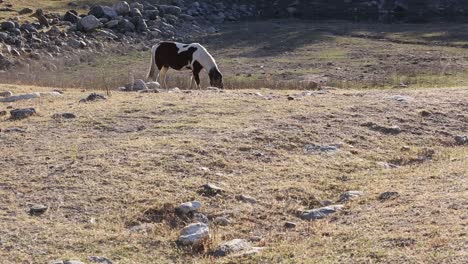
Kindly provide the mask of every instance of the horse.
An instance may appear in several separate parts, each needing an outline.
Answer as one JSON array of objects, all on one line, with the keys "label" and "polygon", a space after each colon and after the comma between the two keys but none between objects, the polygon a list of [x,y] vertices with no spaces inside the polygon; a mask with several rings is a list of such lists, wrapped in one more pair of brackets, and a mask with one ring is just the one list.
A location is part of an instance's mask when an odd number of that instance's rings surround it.
[{"label": "horse", "polygon": [[[149,80],[155,80],[160,82],[163,88],[167,88],[166,78],[169,68],[180,70],[187,69],[192,71],[190,88],[191,90],[195,81],[198,89],[200,89],[200,79],[199,74],[203,68],[208,72],[211,87],[223,88],[223,77],[214,59],[208,51],[201,44],[197,43],[186,44],[174,42],[163,41],[153,46],[151,50],[151,63],[147,78]],[[155,77],[156,67],[158,68],[159,72],[156,78]]]}]

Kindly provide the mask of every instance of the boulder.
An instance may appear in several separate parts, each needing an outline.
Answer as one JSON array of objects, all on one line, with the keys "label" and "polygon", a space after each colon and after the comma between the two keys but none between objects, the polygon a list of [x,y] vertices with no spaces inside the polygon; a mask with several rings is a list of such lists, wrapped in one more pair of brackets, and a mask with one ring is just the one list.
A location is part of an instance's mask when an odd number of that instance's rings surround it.
[{"label": "boulder", "polygon": [[67,11],[64,16],[63,19],[65,21],[72,22],[70,23],[76,24],[80,19],[80,17],[75,14],[75,13],[71,11]]},{"label": "boulder", "polygon": [[251,250],[253,248],[250,242],[247,241],[243,239],[234,239],[229,241],[221,243],[215,250],[213,254],[214,256],[219,257],[227,256],[231,254],[236,254],[247,251]]},{"label": "boulder", "polygon": [[193,202],[189,202],[183,203],[176,208],[177,213],[186,214],[197,211],[202,207],[202,203],[198,201],[191,201]]},{"label": "boulder", "polygon": [[48,208],[47,206],[39,204],[35,204],[30,207],[29,212],[32,215],[40,215],[44,213],[45,213]]},{"label": "boulder", "polygon": [[125,1],[122,1],[118,2],[113,5],[113,9],[115,10],[118,15],[126,15],[130,13],[130,5]]},{"label": "boulder", "polygon": [[12,30],[16,28],[16,24],[14,22],[10,21],[5,21],[1,23],[1,29],[4,30],[8,30],[8,31]]},{"label": "boulder", "polygon": [[30,8],[25,8],[21,9],[18,13],[19,15],[23,15],[33,13],[33,10]]},{"label": "boulder", "polygon": [[77,25],[77,29],[81,31],[88,32],[90,32],[101,27],[102,25],[98,18],[93,15],[89,15],[79,20],[79,21]]},{"label": "boulder", "polygon": [[148,87],[147,87],[145,82],[143,80],[139,79],[135,80],[134,82],[131,90],[136,91],[138,91],[148,89]]},{"label": "boulder", "polygon": [[26,100],[38,98],[40,97],[40,94],[38,93],[31,93],[29,94],[24,94],[11,96],[4,98],[0,98],[0,102],[14,102],[24,100]]},{"label": "boulder", "polygon": [[304,220],[316,220],[325,218],[330,215],[333,214],[342,209],[343,205],[332,205],[328,206],[315,209],[310,210],[306,210],[300,213],[299,217]]},{"label": "boulder", "polygon": [[88,15],[92,15],[96,17],[97,18],[106,18],[111,20],[117,17],[118,16],[117,12],[113,8],[108,6],[97,5],[93,7],[92,7],[88,14]]},{"label": "boulder", "polygon": [[4,92],[0,92],[0,97],[9,97],[13,95],[14,94],[10,91],[2,91]]},{"label": "boulder", "polygon": [[180,7],[172,5],[157,5],[158,9],[165,15],[165,14],[169,14],[173,15],[178,16],[181,14],[182,10]]},{"label": "boulder", "polygon": [[115,28],[118,31],[122,33],[129,32],[134,32],[135,30],[135,25],[133,23],[126,19],[121,19],[118,24]]},{"label": "boulder", "polygon": [[11,119],[14,120],[19,120],[24,119],[31,116],[36,114],[36,112],[34,108],[27,108],[23,109],[18,109],[12,110],[10,111]]},{"label": "boulder", "polygon": [[342,203],[350,201],[358,198],[364,195],[364,193],[360,191],[349,191],[345,192],[340,195],[339,202]]},{"label": "boulder", "polygon": [[194,223],[185,227],[180,231],[180,235],[177,241],[180,244],[186,246],[188,245],[193,246],[201,245],[207,238],[208,240],[210,236],[209,232],[209,228],[206,224],[202,223]]},{"label": "boulder", "polygon": [[146,85],[148,88],[149,89],[158,89],[160,88],[160,84],[157,82],[147,82]]}]

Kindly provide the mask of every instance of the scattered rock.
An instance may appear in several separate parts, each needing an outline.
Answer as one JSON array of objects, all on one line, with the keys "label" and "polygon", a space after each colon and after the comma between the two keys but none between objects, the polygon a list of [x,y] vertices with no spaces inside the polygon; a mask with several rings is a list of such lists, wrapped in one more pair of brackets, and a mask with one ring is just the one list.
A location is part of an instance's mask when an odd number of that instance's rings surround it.
[{"label": "scattered rock", "polygon": [[71,11],[67,11],[64,16],[63,20],[66,21],[70,22],[74,24],[79,23],[77,22],[81,19],[80,18],[76,13],[76,12]]},{"label": "scattered rock", "polygon": [[368,122],[361,125],[369,128],[369,129],[385,134],[397,135],[398,134],[402,131],[400,127],[396,126],[387,127],[385,126],[379,125],[373,122]]},{"label": "scattered rock", "polygon": [[3,110],[1,111],[0,112],[0,116],[5,116],[7,113],[7,111]]},{"label": "scattered rock", "polygon": [[254,198],[250,196],[244,195],[238,195],[240,196],[236,196],[236,199],[243,202],[252,204],[256,204],[257,202],[258,201]]},{"label": "scattered rock", "polygon": [[57,113],[52,116],[53,119],[72,119],[76,118],[76,115],[72,113]]},{"label": "scattered rock", "polygon": [[24,100],[26,100],[38,98],[40,97],[40,93],[32,93],[28,94],[14,95],[8,97],[2,98],[0,98],[0,102],[14,102]]},{"label": "scattered rock", "polygon": [[364,193],[360,191],[348,191],[341,194],[339,199],[338,202],[343,203],[348,202],[348,201],[356,199],[364,195]]},{"label": "scattered rock", "polygon": [[147,85],[146,84],[143,80],[139,79],[137,81],[136,79],[134,83],[133,84],[133,88],[132,90],[136,91],[148,89]]},{"label": "scattered rock", "polygon": [[99,5],[94,5],[96,6],[92,7],[88,14],[89,15],[91,15],[97,18],[106,18],[110,20],[111,20],[117,17],[118,15],[116,11],[112,7]]},{"label": "scattered rock", "polygon": [[462,145],[467,145],[468,143],[468,136],[464,136],[458,135],[454,137],[454,139],[457,145],[464,146]]},{"label": "scattered rock", "polygon": [[294,222],[293,222],[287,221],[289,222],[285,222],[284,227],[290,229],[296,228],[297,224]]},{"label": "scattered rock", "polygon": [[340,144],[324,145],[308,144],[304,146],[304,150],[306,154],[314,154],[329,153],[333,153],[338,152],[341,146]]},{"label": "scattered rock", "polygon": [[253,248],[251,243],[243,239],[234,239],[229,241],[221,243],[215,250],[213,254],[214,256],[218,257],[222,257],[227,256],[233,254],[237,254],[251,250]]},{"label": "scattered rock", "polygon": [[16,26],[14,22],[10,21],[5,21],[1,23],[1,29],[4,30],[13,30]]},{"label": "scattered rock", "polygon": [[18,13],[19,15],[23,15],[33,13],[33,10],[30,8],[25,8],[21,9]]},{"label": "scattered rock", "polygon": [[213,221],[214,224],[216,225],[223,226],[227,226],[231,224],[232,222],[232,221],[225,217],[216,217]]},{"label": "scattered rock", "polygon": [[13,93],[10,91],[2,91],[4,92],[0,92],[0,97],[8,97],[13,96]]},{"label": "scattered rock", "polygon": [[96,256],[92,256],[88,258],[90,262],[94,263],[107,264],[113,264],[113,262],[107,258],[105,257]]},{"label": "scattered rock", "polygon": [[146,85],[148,88],[149,89],[158,89],[160,88],[160,84],[157,82],[147,82]]},{"label": "scattered rock", "polygon": [[379,200],[382,201],[386,201],[392,199],[397,199],[395,198],[399,197],[399,193],[397,192],[391,191],[387,191],[389,192],[385,192],[379,195]]},{"label": "scattered rock", "polygon": [[332,206],[328,206],[320,208],[309,210],[304,211],[300,213],[299,217],[304,220],[316,220],[325,218],[331,214],[333,214],[342,209],[343,205],[330,205]]},{"label": "scattered rock", "polygon": [[202,203],[198,201],[194,201],[190,202],[182,203],[176,210],[177,212],[183,214],[187,214],[189,213],[198,211],[202,206]]},{"label": "scattered rock", "polygon": [[12,128],[7,128],[3,131],[6,133],[26,133],[26,130],[19,128],[15,128],[16,127]]},{"label": "scattered rock", "polygon": [[203,188],[200,192],[202,195],[207,196],[212,196],[221,195],[223,192],[224,194],[224,189],[221,188],[213,184],[206,184],[201,187]]},{"label": "scattered rock", "polygon": [[78,102],[82,103],[85,102],[89,102],[101,100],[106,100],[108,99],[104,96],[96,93],[91,93],[89,96],[84,99],[82,99]]},{"label": "scattered rock", "polygon": [[77,25],[77,29],[81,31],[88,32],[94,31],[95,30],[101,27],[102,25],[101,21],[99,19],[92,15],[88,15],[80,20],[79,21]]},{"label": "scattered rock", "polygon": [[412,98],[407,96],[397,95],[393,95],[395,96],[391,96],[390,98],[399,102],[407,102],[412,100]]},{"label": "scattered rock", "polygon": [[27,108],[23,109],[18,109],[12,110],[10,111],[11,119],[14,120],[19,120],[24,119],[31,116],[36,114],[36,112],[34,108]]},{"label": "scattered rock", "polygon": [[180,231],[180,235],[177,241],[179,244],[184,245],[188,245],[195,246],[200,245],[206,240],[210,237],[209,231],[209,227],[206,224],[202,223],[194,223],[187,226]]},{"label": "scattered rock", "polygon": [[118,15],[126,15],[130,13],[130,5],[125,1],[122,1],[118,2],[113,5],[113,9],[117,12]]},{"label": "scattered rock", "polygon": [[32,215],[41,215],[46,212],[46,211],[48,208],[47,206],[39,204],[35,204],[30,207],[29,212]]},{"label": "scattered rock", "polygon": [[158,9],[166,15],[167,14],[178,16],[180,15],[182,11],[180,7],[171,5],[157,5]]}]

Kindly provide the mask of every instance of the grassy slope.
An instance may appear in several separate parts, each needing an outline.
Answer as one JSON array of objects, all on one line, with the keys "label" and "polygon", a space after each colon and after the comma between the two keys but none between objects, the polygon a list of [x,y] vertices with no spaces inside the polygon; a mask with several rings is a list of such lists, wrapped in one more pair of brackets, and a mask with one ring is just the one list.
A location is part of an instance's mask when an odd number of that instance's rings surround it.
[{"label": "grassy slope", "polygon": [[[219,94],[211,92],[195,92],[191,94],[156,94],[114,93],[108,101],[86,104],[77,103],[87,94],[69,89],[61,99],[43,99],[11,104],[15,107],[36,107],[40,115],[21,121],[8,121],[5,116],[0,118],[0,168],[0,258],[3,263],[43,263],[51,260],[68,258],[86,260],[89,256],[104,255],[118,263],[214,263],[206,254],[195,255],[176,247],[174,242],[181,224],[173,228],[166,222],[149,224],[147,232],[131,233],[128,228],[153,216],[143,214],[148,209],[160,209],[165,202],[173,205],[195,199],[203,202],[202,212],[211,216],[226,215],[233,220],[232,226],[213,228],[212,247],[220,241],[235,238],[262,237],[255,245],[267,247],[260,255],[239,260],[226,258],[218,262],[233,263],[348,263],[352,262],[411,263],[460,263],[467,259],[466,243],[467,147],[453,147],[453,136],[467,132],[468,91],[464,88],[390,91],[337,91],[306,97],[298,101],[288,101],[285,97],[286,92],[274,92],[272,100],[236,91]],[[295,210],[316,207],[318,198],[336,200],[342,191],[361,190],[366,193],[365,197],[348,205],[344,211],[329,219],[312,223],[304,222],[294,216]],[[303,147],[307,143],[343,144],[342,151],[333,155],[305,155]],[[436,153],[432,160],[392,169],[383,169],[377,162],[398,161],[403,164],[425,153],[425,148],[432,148]],[[368,121],[389,125],[399,125],[404,132],[396,136],[384,135],[359,125]],[[199,186],[208,182],[215,183],[227,189],[226,196],[209,199],[198,194]],[[26,212],[31,203],[42,203],[51,207],[42,217],[31,217]],[[79,118],[69,121],[51,120],[51,114],[59,112],[74,112]],[[234,196],[239,194],[253,195],[259,202],[256,206],[238,202]],[[401,196],[395,200],[380,202],[377,198],[383,191],[398,191]],[[397,102],[389,97],[395,94],[404,94],[414,98],[408,103]],[[36,91],[41,88],[2,85],[15,92]],[[299,224],[296,230],[283,230],[283,222],[291,219]],[[26,133],[4,133],[4,129],[13,127],[26,129]],[[431,111],[431,115],[425,118],[420,115],[421,110]],[[403,151],[402,146],[410,146],[410,151]]]}]

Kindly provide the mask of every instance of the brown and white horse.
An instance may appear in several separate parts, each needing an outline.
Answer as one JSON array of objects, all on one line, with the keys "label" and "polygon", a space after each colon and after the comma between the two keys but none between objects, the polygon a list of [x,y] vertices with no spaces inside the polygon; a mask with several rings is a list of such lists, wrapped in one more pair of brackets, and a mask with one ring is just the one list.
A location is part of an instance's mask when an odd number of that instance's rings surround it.
[{"label": "brown and white horse", "polygon": [[152,47],[151,66],[146,79],[155,80],[156,67],[159,71],[156,80],[161,83],[162,87],[167,88],[166,78],[167,72],[170,68],[177,70],[181,70],[185,69],[192,70],[192,74],[190,88],[192,88],[195,81],[197,88],[200,88],[200,79],[199,74],[203,68],[208,72],[211,86],[223,88],[223,83],[222,76],[214,59],[203,46],[198,43],[185,44],[174,42],[160,42]]}]

